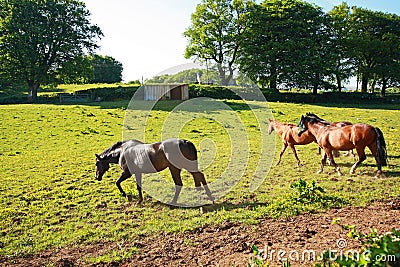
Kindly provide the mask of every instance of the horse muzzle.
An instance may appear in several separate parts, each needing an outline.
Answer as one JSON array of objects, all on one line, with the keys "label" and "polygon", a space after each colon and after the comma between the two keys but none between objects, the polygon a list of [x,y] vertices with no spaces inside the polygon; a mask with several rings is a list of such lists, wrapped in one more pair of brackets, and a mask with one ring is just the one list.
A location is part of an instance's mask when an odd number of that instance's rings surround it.
[{"label": "horse muzzle", "polygon": [[96,173],[95,178],[97,181],[101,181],[102,179],[102,175],[101,175],[98,173]]}]

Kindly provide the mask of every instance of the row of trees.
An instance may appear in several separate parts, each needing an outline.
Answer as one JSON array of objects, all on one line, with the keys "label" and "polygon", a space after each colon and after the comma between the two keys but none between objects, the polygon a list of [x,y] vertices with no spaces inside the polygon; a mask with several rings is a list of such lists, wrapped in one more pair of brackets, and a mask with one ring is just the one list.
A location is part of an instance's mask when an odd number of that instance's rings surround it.
[{"label": "row of trees", "polygon": [[400,17],[394,14],[372,11],[357,7],[350,7],[345,3],[334,7],[330,12],[326,13],[319,7],[300,0],[265,0],[260,5],[250,0],[203,0],[192,15],[192,24],[184,33],[188,40],[185,57],[216,64],[222,84],[227,84],[237,69],[262,86],[274,89],[282,87],[290,87],[311,88],[315,94],[318,89],[335,89],[341,92],[344,82],[354,76],[360,79],[362,92],[367,92],[369,85],[372,89],[379,84],[384,95],[387,87],[400,84]]},{"label": "row of trees", "polygon": [[29,101],[35,101],[37,97],[37,92],[40,85],[53,83],[92,82],[116,82],[122,80],[122,64],[111,57],[97,55],[91,56],[98,47],[97,42],[103,35],[101,29],[90,22],[90,13],[83,2],[76,0],[0,0],[0,82],[5,83],[18,83],[25,82],[29,88]]}]

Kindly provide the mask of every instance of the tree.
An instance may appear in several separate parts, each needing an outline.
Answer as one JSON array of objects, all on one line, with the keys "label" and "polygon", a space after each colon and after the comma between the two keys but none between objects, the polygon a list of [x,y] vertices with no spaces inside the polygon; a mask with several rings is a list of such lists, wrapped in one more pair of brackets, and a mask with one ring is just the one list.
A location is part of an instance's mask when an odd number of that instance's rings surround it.
[{"label": "tree", "polygon": [[331,50],[331,54],[334,58],[333,63],[332,73],[336,82],[336,89],[341,93],[343,81],[347,80],[355,73],[354,68],[354,61],[351,57],[352,50],[351,52],[349,48],[350,34],[350,23],[351,9],[345,2],[339,5],[334,7],[329,13],[331,20],[331,27],[333,35],[332,42]]},{"label": "tree", "polygon": [[250,15],[251,27],[244,33],[244,40],[240,52],[239,62],[241,71],[247,74],[264,87],[276,90],[281,83],[290,86],[306,87],[313,86],[315,94],[318,88],[324,85],[323,80],[327,73],[328,62],[325,57],[328,53],[327,46],[328,41],[326,17],[320,8],[299,0],[264,0]]},{"label": "tree", "polygon": [[98,47],[95,41],[103,35],[98,26],[91,24],[89,18],[90,14],[83,2],[76,0],[0,0],[0,8],[1,12],[0,19],[0,62],[6,69],[8,77],[20,81],[26,81],[29,88],[28,101],[35,101],[37,97],[37,90],[41,84],[47,84],[55,81],[60,77],[67,77],[76,74],[76,67],[81,66],[85,54],[91,53]]},{"label": "tree", "polygon": [[93,77],[90,81],[93,83],[113,83],[122,81],[122,74],[123,68],[122,63],[119,62],[112,57],[108,56],[95,55],[93,56],[89,56],[89,60],[91,65],[93,69]]},{"label": "tree", "polygon": [[[385,97],[386,89],[390,86],[398,86],[400,82],[400,35],[397,35],[390,33],[383,35],[383,44],[381,56],[377,60],[377,65],[375,68],[376,77],[381,85],[381,95]],[[400,27],[400,24],[397,25]]]},{"label": "tree", "polygon": [[386,88],[387,82],[390,78],[399,79],[398,72],[399,64],[400,24],[400,17],[396,15],[372,11],[362,8],[354,7],[352,9],[350,25],[351,29],[351,35],[349,45],[350,51],[354,51],[352,55],[356,63],[361,80],[361,92],[368,92],[368,84],[372,81],[371,85],[375,85],[378,78],[382,79],[383,88],[382,95]]},{"label": "tree", "polygon": [[192,14],[192,25],[184,32],[184,36],[188,38],[189,42],[186,48],[185,57],[189,58],[193,57],[201,61],[210,61],[216,64],[218,70],[222,85],[228,85],[232,78],[234,73],[236,61],[239,49],[242,44],[242,36],[248,25],[247,15],[250,10],[254,6],[254,2],[249,0],[203,0],[201,4],[197,5],[195,13]]},{"label": "tree", "polygon": [[210,70],[194,68],[192,69],[184,70],[179,72],[175,74],[164,74],[159,76],[155,76],[150,79],[146,80],[147,83],[199,83],[197,82],[204,83],[212,83],[217,80],[219,76],[218,71],[214,70]]}]

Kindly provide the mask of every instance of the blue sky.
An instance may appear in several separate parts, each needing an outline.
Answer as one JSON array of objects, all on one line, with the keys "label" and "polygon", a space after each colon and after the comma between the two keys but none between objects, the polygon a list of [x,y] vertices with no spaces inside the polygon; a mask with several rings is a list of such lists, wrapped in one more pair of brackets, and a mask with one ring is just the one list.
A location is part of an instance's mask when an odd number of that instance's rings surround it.
[{"label": "blue sky", "polygon": [[[95,0],[83,0],[91,13],[92,22],[100,26],[105,36],[98,42],[101,47],[97,53],[110,56],[121,62],[124,66],[123,79],[127,81],[150,78],[172,67],[187,63],[193,62],[184,58],[184,52],[187,42],[182,33],[190,26],[190,17],[201,0]],[[362,7],[372,10],[400,14],[400,7],[399,0],[351,0],[347,0],[348,5]],[[325,11],[329,11],[334,6],[343,2],[339,0],[309,0],[308,2],[321,6]]]}]

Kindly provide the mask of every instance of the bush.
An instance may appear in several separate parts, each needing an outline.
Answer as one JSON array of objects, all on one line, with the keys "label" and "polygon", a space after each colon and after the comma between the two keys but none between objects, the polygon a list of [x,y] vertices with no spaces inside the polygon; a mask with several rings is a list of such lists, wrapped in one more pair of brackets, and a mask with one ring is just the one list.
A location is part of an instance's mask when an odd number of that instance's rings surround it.
[{"label": "bush", "polygon": [[[392,230],[391,232],[384,234],[378,234],[375,228],[373,229],[367,234],[360,233],[356,228],[356,226],[342,225],[342,229],[349,231],[347,235],[349,237],[360,241],[364,248],[359,253],[354,255],[350,254],[345,257],[340,257],[332,252],[328,252],[322,255],[324,264],[327,262],[333,262],[332,266],[347,266],[351,267],[362,266],[368,267],[371,266],[400,266],[400,230]],[[319,263],[318,267],[323,267]]]},{"label": "bush", "polygon": [[127,87],[123,87],[119,86],[114,88],[97,88],[84,90],[80,90],[75,92],[77,94],[90,94],[92,100],[95,100],[99,98],[103,101],[110,101],[122,99],[131,99],[134,94],[136,91],[140,86],[141,85],[134,85]]},{"label": "bush", "polygon": [[201,97],[208,97],[216,99],[232,99],[237,100],[241,99],[241,98],[227,87],[210,85],[194,84],[190,84],[189,87],[189,94],[190,98]]}]

